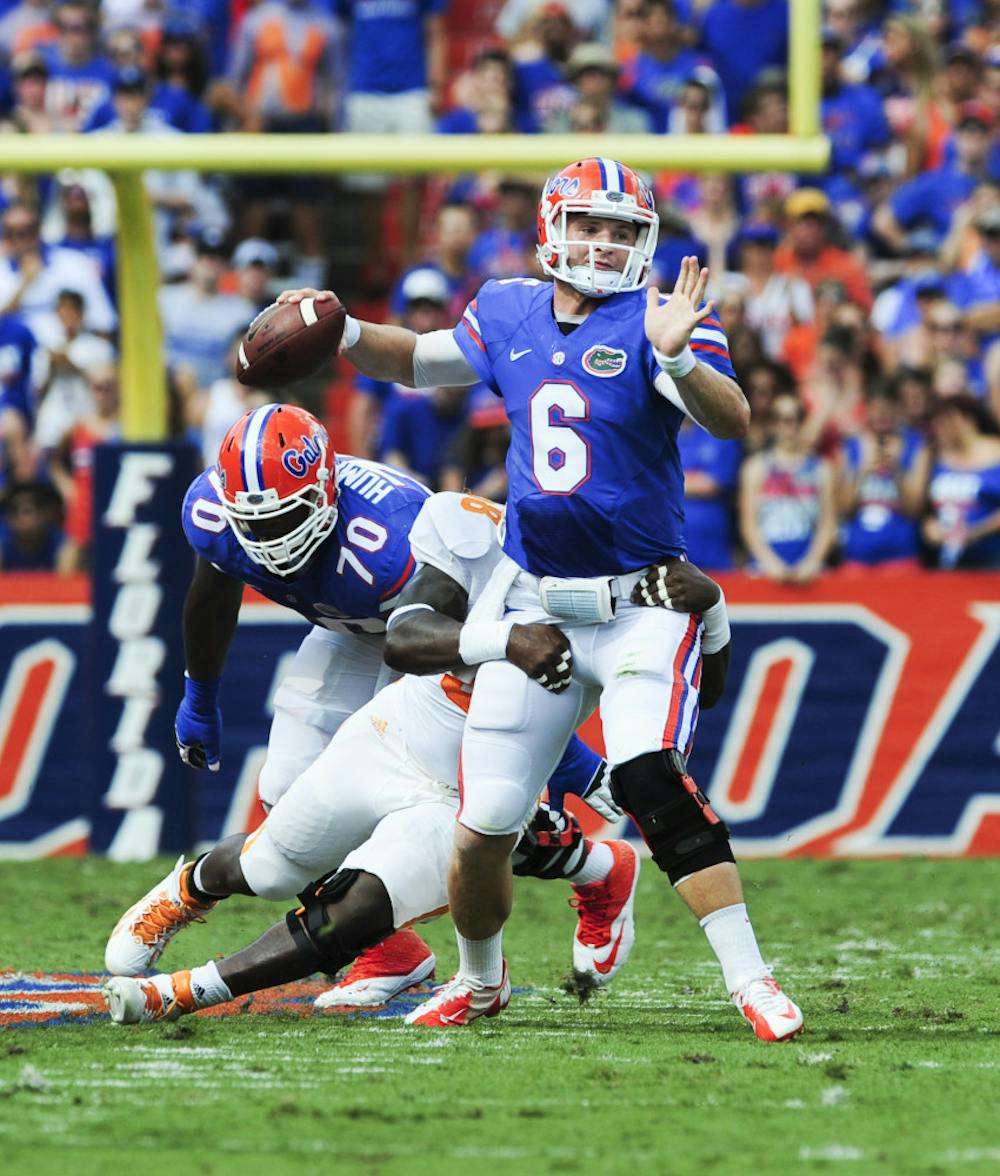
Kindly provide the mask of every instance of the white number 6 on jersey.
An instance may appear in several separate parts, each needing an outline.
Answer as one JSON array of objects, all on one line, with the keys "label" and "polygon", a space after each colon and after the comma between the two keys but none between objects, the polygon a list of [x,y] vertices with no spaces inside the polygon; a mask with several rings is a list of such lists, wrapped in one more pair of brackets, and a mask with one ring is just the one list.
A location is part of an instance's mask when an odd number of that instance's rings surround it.
[{"label": "white number 6 on jersey", "polygon": [[591,476],[591,454],[589,441],[566,421],[589,421],[589,401],[575,385],[567,381],[545,381],[529,398],[529,420],[534,478],[538,486],[547,493],[567,495],[575,492]]}]

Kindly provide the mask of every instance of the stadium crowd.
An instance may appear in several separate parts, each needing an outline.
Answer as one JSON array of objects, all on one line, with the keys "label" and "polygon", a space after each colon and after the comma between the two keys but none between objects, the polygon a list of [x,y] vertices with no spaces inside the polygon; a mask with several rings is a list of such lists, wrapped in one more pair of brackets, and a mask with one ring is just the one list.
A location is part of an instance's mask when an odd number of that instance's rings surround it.
[{"label": "stadium crowd", "polygon": [[[711,268],[711,292],[754,417],[747,442],[720,441],[689,425],[681,434],[691,558],[711,572],[744,566],[776,581],[805,583],[835,567],[839,574],[904,566],[1000,568],[1000,6],[995,0],[824,0],[821,122],[834,147],[826,175],[665,173],[654,177],[662,225],[653,281],[669,291],[682,256],[694,252]],[[781,133],[787,130],[788,0],[259,0],[103,0],[0,0],[0,128],[4,133],[441,132]],[[181,171],[148,173],[163,284],[159,295],[175,435],[193,439],[209,464],[233,419],[269,397],[231,378],[234,345],[254,314],[285,286],[332,285],[351,308],[427,331],[453,324],[484,279],[535,273],[535,219],[542,176],[514,173],[420,179],[217,177]],[[0,569],[85,569],[90,538],[90,464],[95,444],[118,436],[114,196],[107,176],[88,170],[44,177],[0,176]],[[433,486],[504,498],[507,426],[501,402],[486,388],[411,390],[358,377],[342,362],[302,395],[332,421],[349,451],[403,467]]]}]

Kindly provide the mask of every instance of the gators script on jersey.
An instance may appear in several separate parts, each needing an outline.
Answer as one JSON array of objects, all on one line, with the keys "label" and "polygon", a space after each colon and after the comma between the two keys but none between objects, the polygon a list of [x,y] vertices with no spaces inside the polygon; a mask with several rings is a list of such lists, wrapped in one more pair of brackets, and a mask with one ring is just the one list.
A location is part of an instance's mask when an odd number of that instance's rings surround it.
[{"label": "gators script on jersey", "polygon": [[224,573],[246,583],[270,599],[297,611],[314,624],[339,632],[385,632],[385,619],[416,566],[409,545],[409,530],[430,493],[426,487],[401,472],[381,464],[348,456],[337,456],[336,465],[338,516],[335,530],[314,559],[299,575],[283,579],[250,560],[224,517],[210,468],[196,478],[187,492],[182,509],[182,525],[193,551]]},{"label": "gators script on jersey", "polygon": [[[644,329],[646,295],[644,289],[605,298],[585,320],[565,335],[552,314],[552,284],[534,279],[488,281],[467,308],[453,336],[474,370],[504,401],[513,431],[507,462],[509,484],[504,549],[522,567],[537,575],[592,576],[619,574],[645,567],[665,554],[683,554],[683,476],[676,439],[683,412],[658,392],[653,382],[668,380],[658,365]],[[693,332],[690,345],[698,359],[735,379],[725,334],[718,319],[710,315]]]}]

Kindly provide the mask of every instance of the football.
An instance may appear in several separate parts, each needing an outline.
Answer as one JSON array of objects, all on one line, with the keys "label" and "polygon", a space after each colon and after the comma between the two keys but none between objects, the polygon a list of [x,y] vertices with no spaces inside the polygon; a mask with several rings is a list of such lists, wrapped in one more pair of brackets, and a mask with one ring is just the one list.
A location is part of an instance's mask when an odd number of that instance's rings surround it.
[{"label": "football", "polygon": [[344,330],[346,310],[336,298],[320,301],[309,296],[298,303],[276,303],[267,307],[253,320],[238,347],[235,375],[242,384],[259,388],[278,388],[312,375],[336,352]]}]

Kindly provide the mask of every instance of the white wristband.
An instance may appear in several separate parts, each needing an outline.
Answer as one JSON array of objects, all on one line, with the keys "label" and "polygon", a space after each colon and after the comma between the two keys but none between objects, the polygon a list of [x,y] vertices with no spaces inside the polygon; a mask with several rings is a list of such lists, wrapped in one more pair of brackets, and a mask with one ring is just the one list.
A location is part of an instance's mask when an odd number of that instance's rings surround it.
[{"label": "white wristband", "polygon": [[348,349],[352,348],[356,344],[360,338],[361,332],[361,323],[349,314],[345,316],[343,335],[344,346]]},{"label": "white wristband", "polygon": [[720,598],[718,602],[702,613],[703,630],[701,646],[702,654],[712,654],[718,652],[728,644],[731,638],[731,633],[724,593],[720,590]]},{"label": "white wristband", "polygon": [[510,632],[515,622],[511,619],[492,622],[466,622],[461,629],[459,639],[459,653],[462,661],[470,667],[488,661],[505,659]]},{"label": "white wristband", "polygon": [[681,352],[674,356],[668,356],[658,351],[655,353],[658,364],[663,371],[674,379],[684,377],[690,374],[698,363],[689,345],[685,347]]}]

